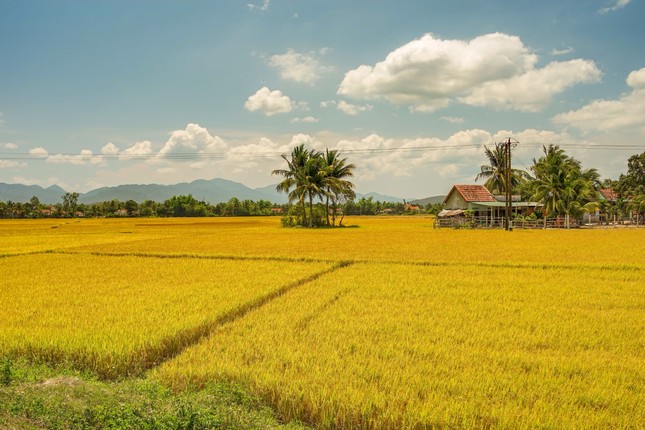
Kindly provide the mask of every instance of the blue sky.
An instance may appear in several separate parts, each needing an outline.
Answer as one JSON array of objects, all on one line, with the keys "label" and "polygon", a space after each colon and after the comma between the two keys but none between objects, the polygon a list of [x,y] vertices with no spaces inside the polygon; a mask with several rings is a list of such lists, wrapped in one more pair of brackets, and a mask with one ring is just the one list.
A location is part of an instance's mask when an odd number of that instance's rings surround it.
[{"label": "blue sky", "polygon": [[0,0],[0,182],[51,185],[82,192],[98,187],[132,183],[172,183],[219,177],[258,187],[277,182],[270,170],[282,167],[280,156],[302,142],[316,149],[337,148],[357,166],[355,182],[360,192],[376,191],[403,197],[423,197],[446,193],[453,183],[472,183],[484,161],[483,146],[511,137],[520,142],[513,155],[516,167],[528,167],[544,144],[558,144],[588,167],[596,167],[603,177],[617,178],[626,168],[627,157],[645,150],[645,29],[643,0],[475,1],[334,1],[273,0],[221,1],[67,1]]}]

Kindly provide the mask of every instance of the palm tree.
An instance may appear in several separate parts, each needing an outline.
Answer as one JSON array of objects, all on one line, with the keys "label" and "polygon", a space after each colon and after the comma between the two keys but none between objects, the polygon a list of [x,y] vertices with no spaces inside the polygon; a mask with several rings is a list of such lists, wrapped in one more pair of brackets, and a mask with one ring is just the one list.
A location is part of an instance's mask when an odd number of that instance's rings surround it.
[{"label": "palm tree", "polygon": [[[326,174],[325,181],[326,199],[325,204],[327,220],[327,225],[335,225],[335,218],[338,200],[342,198],[349,200],[355,199],[355,193],[353,190],[354,184],[344,178],[353,177],[354,164],[348,163],[346,158],[339,158],[339,151],[326,149],[323,157],[324,163],[324,167]],[[332,220],[330,224],[329,211],[329,206],[330,198],[332,203]]]},{"label": "palm tree", "polygon": [[636,214],[636,226],[638,227],[640,224],[640,214],[645,212],[645,194],[639,194],[634,196],[628,204],[628,208]]},{"label": "palm tree", "polygon": [[313,227],[314,218],[313,209],[313,202],[314,198],[328,196],[326,189],[326,184],[327,172],[325,168],[324,160],[322,154],[318,152],[312,152],[303,169],[302,183],[296,188],[301,188],[308,197],[309,201],[309,228]]},{"label": "palm tree", "polygon": [[[505,145],[502,143],[495,143],[495,147],[491,149],[485,146],[485,154],[489,161],[489,165],[482,165],[480,169],[480,173],[476,176],[475,181],[482,179],[486,179],[484,185],[492,194],[505,194],[507,188],[506,183],[506,158]],[[530,179],[530,175],[523,170],[511,168],[511,192],[523,183]]]},{"label": "palm tree", "polygon": [[285,154],[280,155],[287,163],[287,169],[277,169],[272,171],[272,175],[280,175],[284,177],[283,181],[276,186],[276,191],[288,193],[289,203],[297,200],[302,212],[302,223],[306,225],[305,198],[306,190],[302,187],[304,170],[306,164],[310,157],[310,152],[301,144],[293,149],[289,159]]},{"label": "palm tree", "polygon": [[532,184],[532,194],[531,199],[545,204],[543,211],[546,216],[553,213],[565,215],[565,227],[570,228],[570,217],[579,215],[584,209],[591,210],[591,206],[584,206],[595,198],[595,185],[598,181],[598,175],[594,168],[586,171],[581,170],[580,162],[566,155],[562,149],[550,144],[548,148],[543,146],[544,155],[537,160],[533,159],[532,171],[535,175],[535,179]]}]

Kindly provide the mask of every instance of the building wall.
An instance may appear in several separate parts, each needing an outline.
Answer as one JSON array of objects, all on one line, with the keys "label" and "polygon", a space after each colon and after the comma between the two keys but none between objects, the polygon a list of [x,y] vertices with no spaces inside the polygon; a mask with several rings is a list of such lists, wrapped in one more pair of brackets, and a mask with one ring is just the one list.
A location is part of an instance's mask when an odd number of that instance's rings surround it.
[{"label": "building wall", "polygon": [[446,209],[452,209],[450,210],[459,209],[468,210],[468,204],[463,198],[459,192],[455,190],[451,194],[446,201],[445,206]]}]

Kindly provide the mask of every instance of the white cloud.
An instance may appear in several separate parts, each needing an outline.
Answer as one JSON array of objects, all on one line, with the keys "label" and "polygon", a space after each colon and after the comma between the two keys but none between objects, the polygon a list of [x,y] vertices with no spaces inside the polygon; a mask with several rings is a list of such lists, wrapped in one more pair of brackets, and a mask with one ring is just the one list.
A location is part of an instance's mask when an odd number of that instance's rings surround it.
[{"label": "white cloud", "polygon": [[458,117],[443,116],[439,119],[453,124],[460,124],[464,122],[465,121],[464,118]]},{"label": "white cloud", "polygon": [[27,166],[27,164],[23,162],[19,162],[14,160],[8,160],[0,159],[0,169],[18,168]]},{"label": "white cloud", "polygon": [[2,145],[3,148],[6,149],[17,149],[18,147],[19,146],[14,143],[9,142]]},{"label": "white cloud", "polygon": [[101,150],[101,154],[108,155],[117,155],[120,151],[118,147],[111,142],[108,142],[107,144],[103,146]]},{"label": "white cloud", "polygon": [[555,49],[557,48],[552,49],[551,54],[553,56],[559,56],[568,54],[573,52],[574,50],[571,46],[567,46],[560,49]]},{"label": "white cloud", "polygon": [[[541,69],[535,69],[538,57],[525,47],[519,37],[500,33],[494,33],[477,37],[469,41],[436,39],[431,33],[404,45],[387,55],[385,60],[372,66],[364,65],[347,72],[338,90],[338,94],[361,99],[384,99],[395,104],[409,105],[413,111],[431,112],[455,102],[501,108],[533,111],[544,107],[554,95],[577,83],[592,82],[599,80],[600,72],[591,60],[574,60],[560,63],[554,62]],[[530,91],[520,91],[515,87],[526,85],[531,82]]]},{"label": "white cloud", "polygon": [[95,156],[91,150],[87,149],[82,149],[79,154],[55,154],[47,156],[47,162],[52,163],[68,164],[77,165],[83,165],[87,164],[94,165],[103,164],[104,162],[103,158],[99,156]]},{"label": "white cloud", "polygon": [[289,112],[292,110],[293,106],[292,102],[288,96],[283,95],[281,91],[278,90],[272,91],[265,86],[257,91],[254,95],[250,96],[245,103],[244,107],[251,112],[261,112],[267,116],[271,116],[276,114]]},{"label": "white cloud", "polygon": [[41,147],[37,147],[29,150],[29,154],[37,158],[45,158],[49,155],[47,150],[45,148]]},{"label": "white cloud", "polygon": [[247,6],[251,11],[258,11],[263,12],[268,10],[270,5],[270,0],[261,0],[263,1],[259,4],[248,3]]},{"label": "white cloud", "polygon": [[348,115],[353,115],[351,116],[357,115],[362,112],[369,111],[373,110],[373,106],[368,104],[363,105],[353,104],[347,102],[340,99],[337,104],[337,108],[341,111]]},{"label": "white cloud", "polygon": [[[280,76],[284,79],[307,84],[312,85],[319,79],[321,74],[332,70],[331,67],[323,65],[317,57],[317,52],[301,53],[296,52],[292,49],[288,49],[285,54],[274,55],[270,57],[267,63],[270,66],[280,70]],[[324,48],[318,52],[323,55],[329,50]]]},{"label": "white cloud", "polygon": [[125,159],[134,158],[138,156],[145,156],[149,155],[153,153],[152,145],[151,141],[144,141],[136,142],[135,144],[121,152],[120,157]]},{"label": "white cloud", "polygon": [[319,119],[312,116],[309,116],[301,118],[297,117],[290,120],[291,123],[315,123],[319,122]]},{"label": "white cloud", "polygon": [[630,72],[626,81],[628,85],[632,90],[629,94],[625,94],[617,100],[596,100],[577,110],[559,114],[553,118],[554,123],[572,126],[584,131],[596,130],[605,131],[620,130],[624,131],[633,130],[645,132],[645,68]]},{"label": "white cloud", "polygon": [[[208,153],[212,154],[224,151],[228,146],[220,137],[211,135],[207,129],[193,123],[189,123],[184,130],[176,130],[171,133],[169,138],[157,155],[161,158],[170,158],[179,156],[181,154],[204,154]],[[135,145],[130,148],[131,154],[136,151],[145,152],[152,149],[150,142],[146,141]]]},{"label": "white cloud", "polygon": [[517,110],[537,112],[549,103],[552,97],[577,83],[597,82],[600,78],[600,72],[592,61],[577,59],[564,62],[553,62],[541,69],[530,70],[520,75],[508,79],[484,82],[469,95],[460,99],[466,104],[480,106],[490,106],[502,110],[511,107]]},{"label": "white cloud", "polygon": [[598,11],[601,15],[606,13],[615,11],[620,9],[624,7],[632,1],[630,0],[612,0],[612,6],[607,7],[603,8]]}]

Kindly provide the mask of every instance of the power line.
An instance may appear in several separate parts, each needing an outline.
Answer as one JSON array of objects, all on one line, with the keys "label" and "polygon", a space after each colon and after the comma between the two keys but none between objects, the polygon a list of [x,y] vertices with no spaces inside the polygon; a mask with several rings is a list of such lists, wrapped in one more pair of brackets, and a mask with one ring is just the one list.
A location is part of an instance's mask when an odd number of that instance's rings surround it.
[{"label": "power line", "polygon": [[[94,159],[107,160],[147,160],[156,158],[160,160],[179,160],[222,159],[267,159],[280,157],[283,152],[270,152],[251,154],[242,154],[219,152],[189,152],[159,155],[159,153],[151,154],[93,154],[63,153],[47,154],[17,153],[0,153],[0,159],[5,160],[25,161],[32,160],[43,160],[61,158],[61,161],[81,161]],[[368,148],[352,149],[334,148],[345,154],[367,154],[419,152],[470,149],[480,149],[485,145],[479,144],[440,144],[436,145],[410,146],[402,146],[386,148]],[[522,147],[539,147],[551,145],[556,145],[566,149],[603,150],[634,151],[643,149],[643,145],[629,144],[589,144],[554,142],[523,142]]]}]

